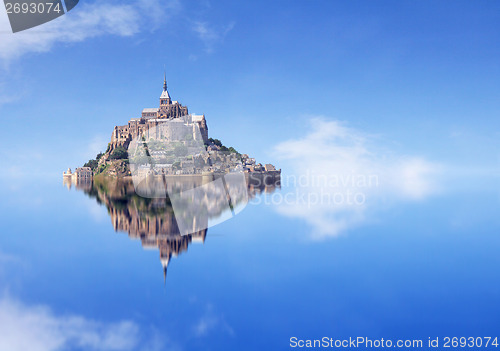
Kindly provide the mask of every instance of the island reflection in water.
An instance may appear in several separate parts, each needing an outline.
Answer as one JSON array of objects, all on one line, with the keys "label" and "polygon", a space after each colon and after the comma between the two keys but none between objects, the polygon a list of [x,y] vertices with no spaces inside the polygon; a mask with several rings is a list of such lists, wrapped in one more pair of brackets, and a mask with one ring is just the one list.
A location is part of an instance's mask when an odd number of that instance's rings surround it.
[{"label": "island reflection in water", "polygon": [[[161,262],[165,280],[170,259],[185,251],[192,242],[199,242],[204,243],[207,235],[208,228],[229,218],[236,213],[235,209],[241,209],[245,207],[248,201],[262,193],[271,193],[280,188],[280,179],[272,177],[255,178],[247,177],[245,195],[238,194],[241,190],[241,184],[233,186],[231,182],[227,183],[227,194],[214,191],[214,187],[207,186],[207,180],[202,177],[191,177],[189,178],[170,179],[165,183],[167,187],[167,196],[162,198],[150,198],[139,196],[136,191],[133,182],[130,178],[99,178],[92,181],[72,181],[64,178],[63,183],[69,190],[73,188],[84,193],[106,207],[115,231],[125,232],[133,239],[140,239],[144,249],[159,249]],[[180,217],[177,206],[175,214],[171,199],[168,194],[177,194],[181,191],[189,191],[193,189],[204,189],[206,195],[198,198],[200,207],[206,209],[201,211],[181,211]],[[184,221],[186,216],[195,224],[193,228],[197,229],[186,235],[180,234],[184,231],[179,230],[178,219]],[[231,193],[231,198],[228,205],[228,197]],[[209,198],[211,203],[206,203]],[[190,208],[194,203],[190,202]]]}]

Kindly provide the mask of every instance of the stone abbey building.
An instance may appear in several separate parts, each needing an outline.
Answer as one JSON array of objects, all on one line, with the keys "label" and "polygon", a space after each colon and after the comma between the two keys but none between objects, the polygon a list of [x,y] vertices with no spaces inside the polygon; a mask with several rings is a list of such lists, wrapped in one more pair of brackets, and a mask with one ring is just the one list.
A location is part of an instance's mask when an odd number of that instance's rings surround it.
[{"label": "stone abbey building", "polygon": [[163,90],[160,96],[159,108],[144,108],[140,118],[132,118],[127,125],[119,126],[115,126],[111,138],[110,148],[108,149],[109,155],[116,147],[121,146],[126,149],[133,138],[143,136],[148,140],[152,137],[158,138],[158,135],[151,135],[151,133],[155,133],[160,125],[167,120],[174,120],[187,125],[194,123],[198,124],[202,138],[205,143],[208,141],[208,127],[204,115],[189,114],[187,106],[184,106],[177,101],[172,101],[167,89],[166,77],[164,78]]}]

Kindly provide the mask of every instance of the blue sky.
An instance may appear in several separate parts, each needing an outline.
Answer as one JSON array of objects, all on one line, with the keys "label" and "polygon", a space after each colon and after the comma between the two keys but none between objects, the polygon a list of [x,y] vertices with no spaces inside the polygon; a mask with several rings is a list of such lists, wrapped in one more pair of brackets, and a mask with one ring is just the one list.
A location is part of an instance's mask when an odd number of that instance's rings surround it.
[{"label": "blue sky", "polygon": [[5,11],[0,12],[1,25],[0,114],[2,121],[1,139],[17,148],[16,154],[4,150],[4,159],[14,176],[34,170],[58,175],[65,167],[81,165],[99,149],[105,149],[113,127],[139,115],[142,107],[157,107],[165,65],[171,96],[189,107],[192,113],[206,113],[210,135],[257,157],[259,161],[278,163],[271,151],[278,143],[303,136],[310,128],[310,119],[322,116],[327,120],[339,120],[360,131],[379,137],[394,151],[427,157],[431,160],[488,169],[497,168],[500,161],[499,143],[500,79],[500,5],[496,2],[441,1],[432,3],[388,1],[335,1],[231,2],[138,0],[129,2],[107,1],[82,1],[74,11],[50,23],[15,35],[10,33]]}]

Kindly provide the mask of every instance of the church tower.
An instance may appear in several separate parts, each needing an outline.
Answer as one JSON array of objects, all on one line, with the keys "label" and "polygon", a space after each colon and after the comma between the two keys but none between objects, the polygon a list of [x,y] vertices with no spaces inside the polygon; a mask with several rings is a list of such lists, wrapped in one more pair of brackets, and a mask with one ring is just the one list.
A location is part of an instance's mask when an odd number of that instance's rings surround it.
[{"label": "church tower", "polygon": [[[177,101],[172,101],[167,88],[166,75],[165,73],[164,78],[163,90],[160,99],[160,105],[156,112],[154,117],[161,119],[165,119],[176,118],[188,115],[188,111],[187,107],[182,105]],[[148,113],[150,109],[145,109],[147,110],[143,110],[143,117],[148,117]]]},{"label": "church tower", "polygon": [[172,103],[171,99],[167,90],[166,75],[166,73],[165,72],[164,79],[163,91],[160,97],[160,107],[165,107],[172,104]]}]

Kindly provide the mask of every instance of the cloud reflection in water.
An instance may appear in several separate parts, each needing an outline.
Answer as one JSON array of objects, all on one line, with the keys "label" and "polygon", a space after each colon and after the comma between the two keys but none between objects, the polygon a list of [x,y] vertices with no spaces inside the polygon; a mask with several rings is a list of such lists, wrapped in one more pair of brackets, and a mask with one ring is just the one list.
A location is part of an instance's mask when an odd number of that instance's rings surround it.
[{"label": "cloud reflection in water", "polygon": [[278,212],[286,216],[303,219],[313,227],[312,239],[319,239],[338,235],[354,226],[358,225],[367,219],[367,215],[378,208],[392,205],[404,201],[412,201],[425,199],[439,190],[438,176],[442,171],[442,166],[418,156],[401,155],[390,149],[380,145],[379,139],[348,127],[342,123],[322,118],[312,118],[310,122],[310,130],[303,138],[284,141],[274,147],[274,153],[285,170],[282,176],[282,185],[284,189],[280,195],[277,208]]}]

